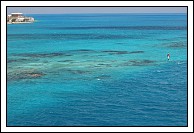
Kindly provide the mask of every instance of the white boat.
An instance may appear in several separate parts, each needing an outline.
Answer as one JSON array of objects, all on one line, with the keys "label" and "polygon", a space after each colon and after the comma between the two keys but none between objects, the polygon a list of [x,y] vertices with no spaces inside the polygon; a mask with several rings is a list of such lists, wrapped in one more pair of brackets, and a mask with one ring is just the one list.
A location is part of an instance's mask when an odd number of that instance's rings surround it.
[{"label": "white boat", "polygon": [[32,17],[27,17],[22,14],[24,13],[11,13],[11,15],[8,15],[7,18],[7,24],[18,24],[29,23],[33,23],[34,22],[34,18]]}]

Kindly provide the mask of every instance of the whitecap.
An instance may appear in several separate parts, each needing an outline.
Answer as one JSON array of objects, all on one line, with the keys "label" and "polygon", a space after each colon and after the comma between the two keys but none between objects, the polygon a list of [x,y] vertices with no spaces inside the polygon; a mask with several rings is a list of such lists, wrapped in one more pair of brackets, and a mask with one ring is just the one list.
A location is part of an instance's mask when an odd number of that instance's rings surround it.
[{"label": "whitecap", "polygon": [[178,66],[180,64],[183,64],[183,62],[177,62]]}]

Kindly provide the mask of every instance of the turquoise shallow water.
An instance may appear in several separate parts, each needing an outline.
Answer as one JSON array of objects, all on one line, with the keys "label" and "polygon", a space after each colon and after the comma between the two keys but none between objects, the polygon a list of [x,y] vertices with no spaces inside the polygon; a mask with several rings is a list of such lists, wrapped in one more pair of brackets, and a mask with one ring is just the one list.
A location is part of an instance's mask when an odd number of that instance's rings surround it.
[{"label": "turquoise shallow water", "polygon": [[[7,25],[7,68],[7,125],[10,126],[187,126],[187,22],[186,14],[65,14],[53,14],[48,15],[37,14],[31,15],[38,21],[32,24],[23,24]],[[167,52],[171,55],[170,61],[167,60]]]}]

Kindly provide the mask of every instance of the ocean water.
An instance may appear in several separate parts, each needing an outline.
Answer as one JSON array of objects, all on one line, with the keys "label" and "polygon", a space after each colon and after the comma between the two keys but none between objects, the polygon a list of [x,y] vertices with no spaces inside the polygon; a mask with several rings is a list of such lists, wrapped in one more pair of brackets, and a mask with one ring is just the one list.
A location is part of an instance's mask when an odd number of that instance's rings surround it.
[{"label": "ocean water", "polygon": [[[187,126],[187,14],[32,14],[26,16],[31,16],[35,18],[36,22],[31,24],[17,24],[7,25],[7,126]],[[167,60],[167,52],[171,54],[170,61]]]}]

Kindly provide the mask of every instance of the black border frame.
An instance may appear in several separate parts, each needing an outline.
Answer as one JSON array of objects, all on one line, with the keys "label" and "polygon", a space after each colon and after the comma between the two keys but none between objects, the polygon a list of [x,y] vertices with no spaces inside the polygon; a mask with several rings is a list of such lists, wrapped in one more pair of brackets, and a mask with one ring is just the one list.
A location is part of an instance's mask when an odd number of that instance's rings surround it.
[{"label": "black border frame", "polygon": [[114,7],[186,7],[187,9],[187,14],[186,12],[187,16],[187,125],[185,126],[8,126],[8,123],[7,118],[8,120],[7,113],[7,55],[8,57],[7,50],[7,21],[6,24],[6,127],[188,127],[188,6],[6,6],[6,16],[5,20],[7,20],[7,8],[10,7],[105,7],[109,8]]}]

